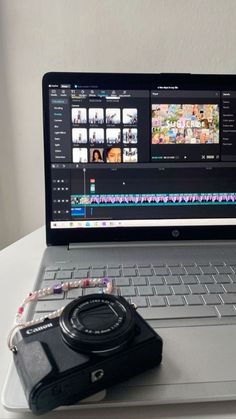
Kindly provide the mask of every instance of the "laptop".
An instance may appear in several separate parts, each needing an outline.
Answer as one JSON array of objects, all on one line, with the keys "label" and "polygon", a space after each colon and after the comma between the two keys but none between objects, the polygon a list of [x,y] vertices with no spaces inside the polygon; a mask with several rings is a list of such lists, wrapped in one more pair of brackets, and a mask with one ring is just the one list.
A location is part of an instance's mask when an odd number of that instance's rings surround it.
[{"label": "laptop", "polygon": [[[124,296],[128,301],[137,305],[137,309],[164,340],[163,359],[161,366],[108,389],[75,407],[119,406],[191,402],[236,399],[236,243],[236,75],[56,73],[47,73],[43,78],[43,116],[44,124],[47,246],[34,287],[36,289],[63,281],[107,276],[113,283],[114,293]],[[10,410],[27,410],[27,404],[13,365],[8,375],[2,397],[3,405]],[[55,299],[39,300],[28,318],[50,313],[79,295],[101,290],[88,288],[71,290]]]}]

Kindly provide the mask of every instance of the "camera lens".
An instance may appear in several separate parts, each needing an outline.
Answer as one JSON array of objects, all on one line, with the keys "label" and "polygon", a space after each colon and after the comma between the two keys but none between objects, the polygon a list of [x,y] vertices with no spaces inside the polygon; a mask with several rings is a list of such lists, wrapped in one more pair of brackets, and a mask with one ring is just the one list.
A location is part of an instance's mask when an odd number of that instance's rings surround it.
[{"label": "camera lens", "polygon": [[78,351],[89,353],[94,353],[102,355],[106,355],[121,350],[133,337],[135,332],[134,309],[124,298],[106,294],[93,294],[78,298],[67,305],[60,316],[60,325],[63,339],[69,346]]}]

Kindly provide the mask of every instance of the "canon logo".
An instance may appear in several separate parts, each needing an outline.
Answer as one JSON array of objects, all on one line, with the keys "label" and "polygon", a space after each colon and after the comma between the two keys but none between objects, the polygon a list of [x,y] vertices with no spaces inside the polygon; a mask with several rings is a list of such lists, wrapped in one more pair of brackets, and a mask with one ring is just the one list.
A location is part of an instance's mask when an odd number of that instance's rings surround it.
[{"label": "canon logo", "polygon": [[26,332],[27,335],[31,335],[31,334],[39,332],[47,329],[53,327],[53,324],[51,323],[47,323],[49,324],[44,325],[34,328],[28,329]]}]

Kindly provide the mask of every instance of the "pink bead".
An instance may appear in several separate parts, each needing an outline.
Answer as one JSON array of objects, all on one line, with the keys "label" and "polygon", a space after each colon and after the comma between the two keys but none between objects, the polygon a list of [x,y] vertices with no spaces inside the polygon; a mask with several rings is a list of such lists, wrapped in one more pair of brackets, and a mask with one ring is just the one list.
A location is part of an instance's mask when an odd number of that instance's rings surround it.
[{"label": "pink bead", "polygon": [[84,279],[82,282],[82,287],[88,287],[90,284],[90,280],[88,279]]},{"label": "pink bead", "polygon": [[17,312],[18,314],[22,314],[24,310],[24,306],[23,308],[22,306],[18,308]]},{"label": "pink bead", "polygon": [[34,301],[37,300],[37,294],[32,294],[30,297],[30,301]]},{"label": "pink bead", "polygon": [[110,281],[107,285],[107,292],[110,294],[112,291],[112,284]]}]

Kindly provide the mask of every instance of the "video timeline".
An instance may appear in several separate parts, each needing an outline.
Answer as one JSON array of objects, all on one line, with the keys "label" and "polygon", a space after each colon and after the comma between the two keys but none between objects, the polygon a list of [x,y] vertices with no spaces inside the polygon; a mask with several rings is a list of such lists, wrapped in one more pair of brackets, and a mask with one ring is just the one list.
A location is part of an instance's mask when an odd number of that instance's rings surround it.
[{"label": "video timeline", "polygon": [[229,193],[197,193],[163,194],[115,194],[109,195],[105,194],[93,195],[71,195],[71,206],[72,216],[81,215],[81,207],[128,206],[134,206],[132,207],[142,206],[177,205],[205,205],[236,204],[236,192]]}]

